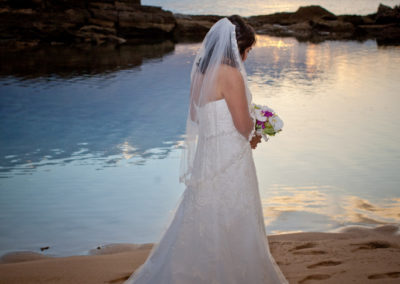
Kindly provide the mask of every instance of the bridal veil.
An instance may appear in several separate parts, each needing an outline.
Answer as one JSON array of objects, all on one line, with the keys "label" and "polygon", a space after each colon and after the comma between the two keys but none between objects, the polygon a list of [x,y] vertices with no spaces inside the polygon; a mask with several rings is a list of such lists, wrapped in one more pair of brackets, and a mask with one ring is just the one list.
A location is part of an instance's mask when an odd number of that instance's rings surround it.
[{"label": "bridal veil", "polygon": [[250,114],[254,120],[254,115],[251,111],[251,95],[247,87],[246,74],[240,54],[236,38],[236,26],[226,17],[214,24],[206,36],[195,59],[191,74],[191,92],[185,140],[181,163],[180,181],[186,183],[186,188],[173,211],[159,240],[153,247],[146,261],[127,279],[126,284],[238,284],[246,283],[257,284],[284,284],[288,283],[271,254],[266,234],[255,166],[249,141],[255,132],[246,137],[236,130],[228,105],[225,100],[218,97],[218,76],[219,68],[237,68],[241,73],[245,88],[244,96],[246,96]]},{"label": "bridal veil", "polygon": [[[232,129],[228,127],[219,121],[218,104],[212,103],[217,100],[217,89],[218,73],[221,66],[226,65],[236,68],[240,71],[244,82],[249,110],[251,117],[255,124],[255,116],[251,104],[252,97],[247,85],[247,75],[240,54],[236,37],[235,25],[226,17],[215,23],[206,35],[196,57],[192,67],[191,78],[190,101],[188,115],[186,123],[186,135],[183,145],[183,149],[181,157],[180,172],[179,180],[187,185],[195,185],[206,181],[210,181],[227,168],[233,161],[238,159],[238,156],[232,156],[230,162],[220,156],[221,151],[225,146],[221,139],[215,139],[217,135],[231,135]],[[243,135],[243,139],[250,141],[255,131],[252,131],[247,139]],[[199,139],[205,139],[208,143],[199,143]],[[206,155],[206,151],[208,153],[212,152],[212,155]],[[210,158],[204,159],[201,158],[207,156]]]}]

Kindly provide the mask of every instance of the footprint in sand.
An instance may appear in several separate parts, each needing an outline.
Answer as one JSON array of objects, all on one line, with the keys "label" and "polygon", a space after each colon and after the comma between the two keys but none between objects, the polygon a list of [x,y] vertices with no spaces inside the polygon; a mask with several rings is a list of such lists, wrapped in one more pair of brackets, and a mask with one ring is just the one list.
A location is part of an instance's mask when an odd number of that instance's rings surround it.
[{"label": "footprint in sand", "polygon": [[307,242],[307,243],[300,245],[296,246],[288,251],[293,252],[293,254],[304,255],[312,255],[324,254],[328,253],[322,250],[304,250],[316,247],[316,244],[311,242]]},{"label": "footprint in sand", "polygon": [[297,251],[293,252],[293,254],[302,255],[312,255],[327,254],[327,252],[326,251],[318,250],[310,250],[306,251]]},{"label": "footprint in sand", "polygon": [[316,244],[311,242],[307,242],[307,243],[300,245],[297,246],[289,250],[289,251],[302,250],[300,249],[312,248],[316,246]]},{"label": "footprint in sand", "polygon": [[369,241],[371,242],[362,243],[350,244],[353,246],[359,246],[351,251],[354,251],[352,252],[362,249],[375,249],[390,248],[394,247],[392,244],[386,241]]},{"label": "footprint in sand", "polygon": [[307,266],[307,268],[314,268],[322,266],[334,266],[338,265],[342,263],[341,261],[337,261],[327,260],[329,261],[324,261],[320,262]]},{"label": "footprint in sand", "polygon": [[115,279],[108,281],[108,283],[122,283],[129,278],[131,274],[127,274],[129,275],[125,276]]},{"label": "footprint in sand", "polygon": [[386,273],[382,273],[369,275],[368,278],[369,279],[375,279],[392,278],[400,278],[400,272],[388,272]]},{"label": "footprint in sand", "polygon": [[305,283],[309,281],[316,280],[325,280],[331,277],[330,275],[324,274],[312,274],[314,275],[309,275],[298,282],[300,284]]}]

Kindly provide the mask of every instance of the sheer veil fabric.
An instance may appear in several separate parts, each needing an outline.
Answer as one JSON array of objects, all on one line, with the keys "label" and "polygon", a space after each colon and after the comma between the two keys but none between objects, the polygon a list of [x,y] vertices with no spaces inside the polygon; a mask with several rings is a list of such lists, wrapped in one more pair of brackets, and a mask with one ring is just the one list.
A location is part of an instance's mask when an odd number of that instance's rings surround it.
[{"label": "sheer veil fabric", "polygon": [[192,67],[190,101],[186,129],[186,134],[183,146],[179,179],[186,187],[175,208],[171,213],[162,233],[150,252],[145,262],[126,280],[125,284],[238,284],[246,283],[263,284],[288,283],[270,252],[264,223],[255,165],[250,144],[254,131],[247,138],[239,133],[234,125],[231,114],[225,99],[218,99],[218,76],[223,68],[236,68],[241,72],[245,87],[247,100],[251,117],[255,123],[254,113],[251,108],[251,94],[247,86],[247,76],[240,55],[236,39],[235,26],[226,17],[214,24],[207,34],[199,50]]},{"label": "sheer veil fabric", "polygon": [[[184,149],[181,157],[180,178],[180,182],[184,182],[186,185],[193,184],[198,184],[216,176],[238,158],[241,153],[237,153],[238,156],[232,156],[230,161],[226,161],[220,157],[223,153],[219,150],[226,146],[222,140],[218,139],[211,139],[216,135],[230,134],[237,131],[228,127],[220,121],[218,104],[208,104],[217,100],[218,76],[222,68],[236,68],[241,72],[244,82],[249,109],[251,116],[255,124],[255,118],[254,111],[250,108],[252,97],[250,91],[247,86],[247,75],[239,51],[238,45],[236,39],[235,27],[228,18],[223,18],[213,25],[205,38],[195,59],[191,73],[191,90],[189,114],[187,118],[186,127],[186,135],[184,143]],[[205,152],[210,153],[212,150],[213,154],[205,159],[200,159],[205,156]],[[200,138],[208,138],[207,143],[199,143]],[[254,130],[249,137],[242,137],[250,141],[254,134]],[[208,111],[203,111],[205,107]]]}]

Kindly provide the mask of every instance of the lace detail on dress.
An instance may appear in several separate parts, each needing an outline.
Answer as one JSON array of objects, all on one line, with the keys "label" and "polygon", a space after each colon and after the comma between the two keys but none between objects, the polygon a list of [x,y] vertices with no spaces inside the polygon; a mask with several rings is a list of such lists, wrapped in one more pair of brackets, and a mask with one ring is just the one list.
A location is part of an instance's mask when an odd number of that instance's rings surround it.
[{"label": "lace detail on dress", "polygon": [[[188,183],[187,185],[190,186],[197,187],[209,182],[213,182],[218,176],[223,174],[237,161],[241,160],[244,155],[250,150],[251,150],[251,147],[246,143],[247,146],[244,146],[241,152],[231,157],[231,159],[225,164],[227,165],[222,168],[221,168],[217,171],[216,171],[214,175],[208,177],[207,179],[203,180],[196,180],[195,178],[191,178]],[[215,137],[214,138],[222,136],[223,135],[219,135]]]},{"label": "lace detail on dress", "polygon": [[251,140],[255,134],[256,132],[255,126],[256,122],[256,117],[254,111],[255,110],[251,107],[250,106],[249,112],[251,117],[253,121],[253,127],[251,132],[248,138],[248,141],[252,141]]}]

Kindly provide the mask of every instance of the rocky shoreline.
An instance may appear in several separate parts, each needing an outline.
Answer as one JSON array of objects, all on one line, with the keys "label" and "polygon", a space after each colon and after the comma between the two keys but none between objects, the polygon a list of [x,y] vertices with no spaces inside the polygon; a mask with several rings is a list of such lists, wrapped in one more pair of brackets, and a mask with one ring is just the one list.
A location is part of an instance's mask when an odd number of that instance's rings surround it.
[{"label": "rocky shoreline", "polygon": [[365,15],[335,15],[327,10],[319,6],[314,6],[300,7],[295,13],[277,13],[269,15],[248,17],[248,21],[256,30],[260,34],[266,34],[274,36],[291,36],[295,37],[300,41],[307,41],[318,42],[326,40],[332,40],[353,39],[357,40],[374,39],[383,44],[400,44],[400,6],[391,7],[380,4],[376,13]]},{"label": "rocky shoreline", "polygon": [[[0,47],[17,50],[28,47],[34,47],[40,44],[52,45],[81,44],[88,44],[101,45],[107,43],[119,45],[129,42],[133,43],[144,42],[158,42],[168,39],[176,42],[201,40],[212,25],[223,16],[211,15],[192,15],[174,14],[159,7],[141,5],[140,0],[0,0]],[[379,44],[400,44],[400,6],[391,7],[380,4],[376,13],[365,15],[336,15],[319,6],[311,6],[301,7],[295,12],[284,12],[265,15],[246,17],[247,21],[255,28],[257,33],[283,37],[289,36],[294,37],[301,41],[319,42],[325,40],[357,39],[355,40],[376,39]]]}]

